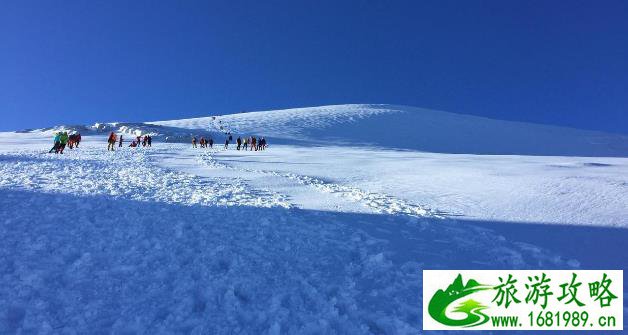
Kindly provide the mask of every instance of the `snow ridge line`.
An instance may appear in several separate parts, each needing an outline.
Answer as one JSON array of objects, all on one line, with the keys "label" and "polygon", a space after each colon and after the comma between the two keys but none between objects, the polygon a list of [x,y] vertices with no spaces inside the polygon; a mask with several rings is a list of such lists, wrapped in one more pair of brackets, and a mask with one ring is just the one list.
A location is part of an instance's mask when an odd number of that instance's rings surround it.
[{"label": "snow ridge line", "polygon": [[201,163],[209,167],[236,170],[249,173],[255,173],[274,176],[289,179],[302,185],[310,186],[320,192],[333,194],[352,201],[360,203],[377,213],[384,214],[398,214],[416,217],[424,217],[443,218],[445,217],[421,206],[413,204],[386,194],[371,192],[352,187],[329,182],[314,177],[289,173],[283,173],[275,171],[240,168],[233,167],[223,163],[219,163],[212,155],[217,152],[205,152],[198,156]]}]

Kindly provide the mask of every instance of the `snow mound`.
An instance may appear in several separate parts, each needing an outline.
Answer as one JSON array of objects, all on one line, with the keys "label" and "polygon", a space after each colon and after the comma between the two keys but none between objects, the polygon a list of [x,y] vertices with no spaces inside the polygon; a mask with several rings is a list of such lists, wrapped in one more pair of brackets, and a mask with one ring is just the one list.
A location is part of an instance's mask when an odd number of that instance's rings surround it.
[{"label": "snow mound", "polygon": [[311,144],[366,145],[390,148],[449,153],[544,155],[587,156],[628,156],[628,136],[545,125],[498,120],[405,106],[385,105],[339,105],[243,113],[190,119],[153,122],[148,123],[173,128],[207,130],[212,132],[264,136],[276,143],[295,143],[306,142]]}]

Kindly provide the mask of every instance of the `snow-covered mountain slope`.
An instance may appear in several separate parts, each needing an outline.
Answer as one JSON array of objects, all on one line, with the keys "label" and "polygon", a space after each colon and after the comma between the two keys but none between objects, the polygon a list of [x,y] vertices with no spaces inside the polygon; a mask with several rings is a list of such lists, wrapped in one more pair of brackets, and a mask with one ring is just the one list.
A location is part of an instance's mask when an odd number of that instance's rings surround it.
[{"label": "snow-covered mountain slope", "polygon": [[[539,232],[535,225],[519,222],[514,227],[494,219],[478,223],[456,214],[423,207],[420,195],[405,198],[393,190],[403,185],[419,189],[429,183],[415,175],[399,173],[381,173],[389,166],[430,160],[423,173],[431,175],[435,185],[421,192],[447,202],[463,202],[467,208],[493,206],[510,215],[527,215],[518,207],[509,207],[506,202],[489,204],[498,197],[490,193],[479,203],[476,198],[463,196],[459,188],[439,189],[442,178],[474,188],[483,180],[470,183],[464,179],[471,163],[458,155],[432,157],[401,151],[381,151],[334,147],[322,148],[280,145],[261,152],[215,149],[193,149],[188,144],[154,143],[152,148],[117,148],[115,152],[106,151],[103,136],[88,136],[78,149],[69,150],[63,155],[47,154],[49,139],[27,139],[30,134],[0,134],[0,237],[0,316],[0,333],[210,333],[301,334],[416,334],[421,328],[421,269],[624,268],[628,263],[622,250],[627,230],[563,225],[546,226]],[[606,185],[596,188],[581,179],[601,169],[611,180],[627,168],[598,166],[591,173],[563,164],[573,181],[555,189],[570,195],[605,195],[607,200],[613,197]],[[528,183],[544,168],[522,169],[506,155],[502,162],[510,173],[500,176],[509,180],[525,174],[526,180],[509,184]],[[525,188],[509,196],[547,217],[553,209],[551,204],[523,202]],[[627,206],[610,210],[617,202],[602,208],[615,220],[625,217]],[[461,165],[460,173],[441,173],[445,165]],[[602,241],[605,248],[590,252]],[[351,167],[364,164],[367,171]]]},{"label": "snow-covered mountain slope", "polygon": [[505,121],[404,106],[384,105],[338,105],[318,107],[244,113],[182,120],[152,122],[148,124],[164,126],[172,130],[179,129],[209,130],[216,133],[230,131],[235,134],[266,136],[273,142],[286,143],[299,143],[306,142],[318,144],[364,145],[445,153],[544,155],[587,156],[628,156],[628,136],[624,136],[591,131],[527,123]]},{"label": "snow-covered mountain slope", "polygon": [[[48,153],[54,128],[0,134],[0,334],[27,333],[358,334],[417,334],[421,328],[421,269],[519,269],[626,268],[625,242],[628,238],[628,160],[625,156],[625,137],[561,128],[499,121],[405,107],[378,105],[344,105],[217,116],[197,119],[140,123],[109,123],[61,128],[79,131],[85,136],[79,148],[57,155]],[[269,137],[270,147],[264,151],[243,151],[221,145],[230,130],[236,136],[252,135]],[[106,138],[109,131],[127,134],[124,145],[107,152]],[[132,135],[154,134],[153,147],[127,147]],[[215,137],[214,148],[192,148],[189,142],[191,135]],[[516,153],[520,155],[488,155],[484,153]],[[559,156],[539,156],[549,152]]]},{"label": "snow-covered mountain slope", "polygon": [[119,122],[99,123],[89,126],[59,126],[50,128],[20,131],[25,133],[50,135],[53,131],[64,129],[94,135],[113,131],[130,136],[152,134],[157,140],[185,143],[193,136],[210,136],[222,142],[226,133],[230,132],[237,136],[265,136],[271,143],[319,145],[347,145],[402,149],[444,153],[489,154],[614,157],[628,157],[628,136],[624,135],[529,123],[506,121],[406,106],[351,104],[240,113],[178,120],[143,122]]},{"label": "snow-covered mountain slope", "polygon": [[[219,167],[206,173],[195,158],[173,152],[158,163],[203,175],[223,174],[274,189],[283,184],[280,194],[290,197],[294,206],[316,210],[337,210],[356,212],[393,208],[397,211],[414,212],[427,208],[476,220],[569,224],[601,226],[626,226],[628,199],[626,173],[628,163],[623,157],[628,155],[628,137],[567,128],[496,120],[409,107],[385,105],[339,105],[211,116],[200,118],[140,123],[99,123],[92,126],[63,127],[96,138],[105,138],[110,130],[126,135],[127,142],[136,135],[153,134],[156,142],[189,143],[192,136],[211,136],[221,148],[228,131],[237,136],[266,136],[273,150],[260,154],[218,152],[211,155],[211,167]],[[50,136],[56,127],[3,136],[3,143],[24,144],[42,136]],[[308,192],[312,186],[324,190],[328,193],[361,200],[358,206],[355,201],[339,202],[340,198],[323,196],[313,201]],[[392,202],[380,200],[389,196],[396,198]],[[487,154],[518,154],[492,156]]]}]

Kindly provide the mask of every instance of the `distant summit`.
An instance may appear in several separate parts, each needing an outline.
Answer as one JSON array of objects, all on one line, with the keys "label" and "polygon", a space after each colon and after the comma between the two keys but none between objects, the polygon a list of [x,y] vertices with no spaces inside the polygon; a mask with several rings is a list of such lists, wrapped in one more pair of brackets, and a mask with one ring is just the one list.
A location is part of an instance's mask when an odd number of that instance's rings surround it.
[{"label": "distant summit", "polygon": [[628,136],[562,127],[519,122],[506,121],[406,106],[367,104],[349,104],[243,113],[191,119],[154,122],[150,124],[186,129],[208,129],[219,133],[227,129],[238,134],[254,134],[266,136],[273,143],[295,143],[306,142],[315,144],[364,145],[386,148],[462,154],[594,156],[628,157]]}]

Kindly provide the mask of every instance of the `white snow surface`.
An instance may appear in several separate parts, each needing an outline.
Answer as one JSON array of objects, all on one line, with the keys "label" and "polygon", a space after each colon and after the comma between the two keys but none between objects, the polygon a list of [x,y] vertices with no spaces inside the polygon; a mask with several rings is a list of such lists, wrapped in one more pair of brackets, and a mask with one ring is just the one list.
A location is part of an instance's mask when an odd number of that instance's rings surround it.
[{"label": "white snow surface", "polygon": [[218,132],[231,131],[238,134],[254,134],[268,137],[275,143],[302,143],[328,146],[332,143],[343,145],[361,145],[444,153],[585,156],[618,157],[628,157],[628,136],[552,126],[499,120],[406,106],[386,105],[335,105],[328,106],[244,113],[180,120],[149,122],[150,125],[164,127],[174,132],[191,129]]},{"label": "white snow surface", "polygon": [[[421,328],[421,269],[626,268],[625,246],[628,211],[628,137],[566,128],[494,120],[408,107],[384,105],[339,105],[144,123],[102,123],[92,126],[65,126],[0,135],[0,333],[33,333],[350,334],[416,334]],[[47,154],[54,129],[78,130],[85,135],[80,147],[60,155]],[[271,145],[264,151],[224,150],[225,131],[237,136],[265,136]],[[127,144],[113,152],[106,151],[106,135],[111,130],[127,135]],[[130,137],[147,133],[155,136],[152,148],[128,148]],[[214,149],[190,148],[189,135],[214,137]]]}]

